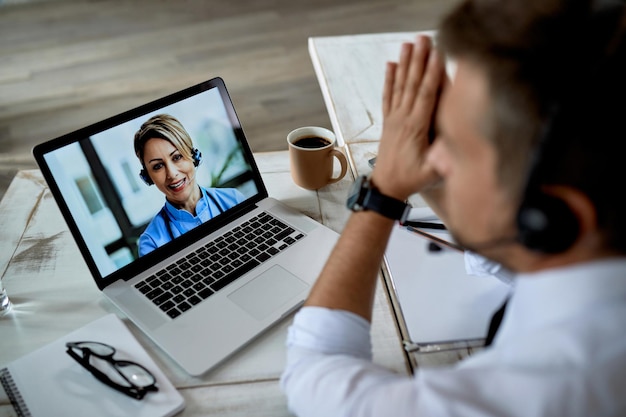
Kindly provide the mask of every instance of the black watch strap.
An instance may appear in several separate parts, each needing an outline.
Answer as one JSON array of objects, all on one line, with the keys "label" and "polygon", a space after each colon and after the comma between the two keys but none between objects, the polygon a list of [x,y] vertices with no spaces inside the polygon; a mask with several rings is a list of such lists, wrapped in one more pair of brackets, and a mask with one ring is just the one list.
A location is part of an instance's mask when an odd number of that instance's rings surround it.
[{"label": "black watch strap", "polygon": [[371,210],[391,219],[400,221],[401,224],[406,220],[410,212],[411,206],[405,202],[382,194],[369,179],[361,177],[359,181],[361,185],[360,196],[359,201],[350,208],[354,210]]}]

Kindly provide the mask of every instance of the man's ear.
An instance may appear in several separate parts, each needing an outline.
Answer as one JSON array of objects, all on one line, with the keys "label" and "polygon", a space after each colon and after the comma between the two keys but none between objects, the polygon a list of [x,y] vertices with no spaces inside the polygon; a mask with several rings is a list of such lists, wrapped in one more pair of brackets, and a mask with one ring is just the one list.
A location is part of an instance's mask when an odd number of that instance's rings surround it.
[{"label": "man's ear", "polygon": [[581,236],[598,230],[597,215],[597,211],[595,206],[587,194],[574,187],[562,185],[553,185],[541,189],[546,193],[554,196],[564,201],[579,221],[580,233]]}]

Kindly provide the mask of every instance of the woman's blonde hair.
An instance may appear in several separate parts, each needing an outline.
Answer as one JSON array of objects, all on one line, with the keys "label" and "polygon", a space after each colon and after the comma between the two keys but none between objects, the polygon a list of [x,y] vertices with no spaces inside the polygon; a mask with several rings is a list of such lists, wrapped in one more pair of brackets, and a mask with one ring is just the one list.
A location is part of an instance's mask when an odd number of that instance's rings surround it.
[{"label": "woman's blonde hair", "polygon": [[181,154],[186,159],[193,161],[193,142],[189,134],[178,120],[172,116],[165,114],[160,114],[152,117],[142,124],[139,130],[135,133],[134,140],[134,150],[142,165],[145,165],[143,160],[145,143],[150,139],[157,138],[163,139],[169,141]]}]

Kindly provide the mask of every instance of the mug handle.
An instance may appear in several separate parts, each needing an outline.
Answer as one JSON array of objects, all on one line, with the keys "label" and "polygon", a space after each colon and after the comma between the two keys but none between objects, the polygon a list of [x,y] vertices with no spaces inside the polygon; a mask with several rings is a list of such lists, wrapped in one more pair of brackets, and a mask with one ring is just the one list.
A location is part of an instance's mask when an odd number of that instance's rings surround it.
[{"label": "mug handle", "polygon": [[344,177],[347,171],[347,160],[345,155],[340,151],[336,149],[332,149],[331,154],[332,156],[337,158],[339,161],[341,165],[341,170],[340,174],[336,177],[335,178],[331,178],[328,184],[332,184],[337,182]]}]

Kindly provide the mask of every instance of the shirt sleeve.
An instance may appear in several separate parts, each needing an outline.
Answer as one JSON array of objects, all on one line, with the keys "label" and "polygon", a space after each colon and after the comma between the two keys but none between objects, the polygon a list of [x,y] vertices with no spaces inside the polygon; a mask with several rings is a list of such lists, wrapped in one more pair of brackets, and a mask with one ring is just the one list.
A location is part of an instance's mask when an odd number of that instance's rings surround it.
[{"label": "shirt sleeve", "polygon": [[138,245],[138,253],[139,257],[143,256],[155,250],[157,246],[151,236],[145,233],[143,233],[140,237]]},{"label": "shirt sleeve", "polygon": [[[287,343],[288,353],[286,367],[281,378],[281,386],[287,396],[290,410],[300,417],[313,416],[331,416],[410,415],[415,408],[416,394],[413,379],[405,375],[399,375],[372,362],[370,334],[370,324],[362,318],[349,312],[315,307],[305,307],[296,316],[288,334]],[[390,408],[390,394],[397,399]],[[393,409],[394,413],[388,414]]]},{"label": "shirt sleeve", "polygon": [[138,253],[140,257],[150,253],[164,244],[170,241],[169,233],[163,217],[159,211],[153,218],[140,236],[138,242]]},{"label": "shirt sleeve", "polygon": [[[614,338],[590,337],[607,323],[622,323],[615,315],[598,320],[592,313],[568,322],[557,321],[547,326],[540,326],[534,333],[524,329],[505,344],[492,346],[455,365],[418,369],[414,376],[400,375],[371,362],[370,325],[366,320],[349,312],[306,306],[296,316],[287,336],[287,363],[281,379],[281,386],[286,394],[289,409],[297,416],[352,417],[391,416],[395,417],[436,416],[499,417],[539,417],[554,416],[582,417],[592,415],[625,415],[626,403],[623,393],[624,370],[623,337],[612,325],[604,329]],[[597,340],[618,342],[598,344]],[[622,304],[619,317],[625,317]]]}]

